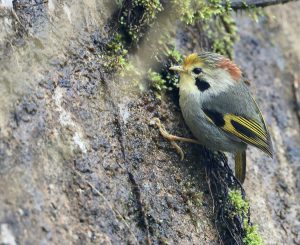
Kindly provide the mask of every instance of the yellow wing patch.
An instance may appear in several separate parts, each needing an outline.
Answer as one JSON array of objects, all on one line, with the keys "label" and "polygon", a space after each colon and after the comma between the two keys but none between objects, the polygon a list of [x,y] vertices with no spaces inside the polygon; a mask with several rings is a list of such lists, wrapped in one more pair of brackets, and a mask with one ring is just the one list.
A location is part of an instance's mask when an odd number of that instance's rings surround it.
[{"label": "yellow wing patch", "polygon": [[272,146],[270,136],[265,126],[263,127],[255,121],[241,116],[237,116],[232,114],[225,114],[223,118],[225,124],[221,128],[225,131],[230,133],[236,136],[246,143],[250,144],[257,147],[272,157]]}]

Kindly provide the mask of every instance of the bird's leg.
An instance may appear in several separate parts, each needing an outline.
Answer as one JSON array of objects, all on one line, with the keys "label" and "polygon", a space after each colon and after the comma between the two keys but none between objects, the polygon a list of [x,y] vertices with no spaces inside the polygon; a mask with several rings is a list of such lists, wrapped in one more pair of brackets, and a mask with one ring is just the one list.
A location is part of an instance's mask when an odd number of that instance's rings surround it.
[{"label": "bird's leg", "polygon": [[161,134],[165,139],[169,140],[171,144],[175,149],[180,156],[181,160],[185,159],[184,158],[184,153],[180,146],[174,141],[180,141],[189,143],[200,144],[197,140],[193,139],[186,138],[182,137],[180,137],[173,135],[169,134],[166,130],[163,124],[161,123],[159,118],[154,118],[154,121],[157,126],[158,127]]}]

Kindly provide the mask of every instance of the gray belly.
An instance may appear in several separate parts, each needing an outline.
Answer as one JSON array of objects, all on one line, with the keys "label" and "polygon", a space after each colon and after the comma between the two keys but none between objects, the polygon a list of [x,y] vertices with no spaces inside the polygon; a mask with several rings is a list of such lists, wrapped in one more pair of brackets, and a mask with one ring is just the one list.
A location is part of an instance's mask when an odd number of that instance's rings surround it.
[{"label": "gray belly", "polygon": [[247,146],[244,142],[240,141],[237,137],[231,136],[227,133],[220,129],[208,120],[205,115],[201,108],[200,104],[194,102],[192,97],[183,101],[180,97],[180,105],[182,113],[186,123],[193,134],[201,144],[213,150],[231,152],[236,152],[245,150]]}]

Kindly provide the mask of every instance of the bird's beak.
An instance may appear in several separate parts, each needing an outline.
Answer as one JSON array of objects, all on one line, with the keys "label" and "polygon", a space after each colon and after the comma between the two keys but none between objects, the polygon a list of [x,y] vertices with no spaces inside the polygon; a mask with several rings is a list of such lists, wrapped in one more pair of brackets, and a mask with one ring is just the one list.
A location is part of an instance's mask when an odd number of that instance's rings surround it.
[{"label": "bird's beak", "polygon": [[171,70],[181,72],[185,72],[185,71],[182,66],[173,66],[169,68]]}]

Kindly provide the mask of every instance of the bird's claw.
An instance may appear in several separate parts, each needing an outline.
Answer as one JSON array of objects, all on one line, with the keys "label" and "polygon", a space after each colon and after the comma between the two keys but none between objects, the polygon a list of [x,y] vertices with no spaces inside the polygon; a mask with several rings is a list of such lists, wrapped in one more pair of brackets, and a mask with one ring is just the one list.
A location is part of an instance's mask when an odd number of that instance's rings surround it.
[{"label": "bird's claw", "polygon": [[158,128],[160,132],[160,133],[163,137],[169,141],[170,141],[171,145],[175,148],[176,151],[180,156],[181,161],[184,160],[184,153],[180,146],[175,142],[177,136],[172,135],[167,132],[164,125],[161,122],[159,118],[154,118],[153,120],[153,124],[155,124]]}]

